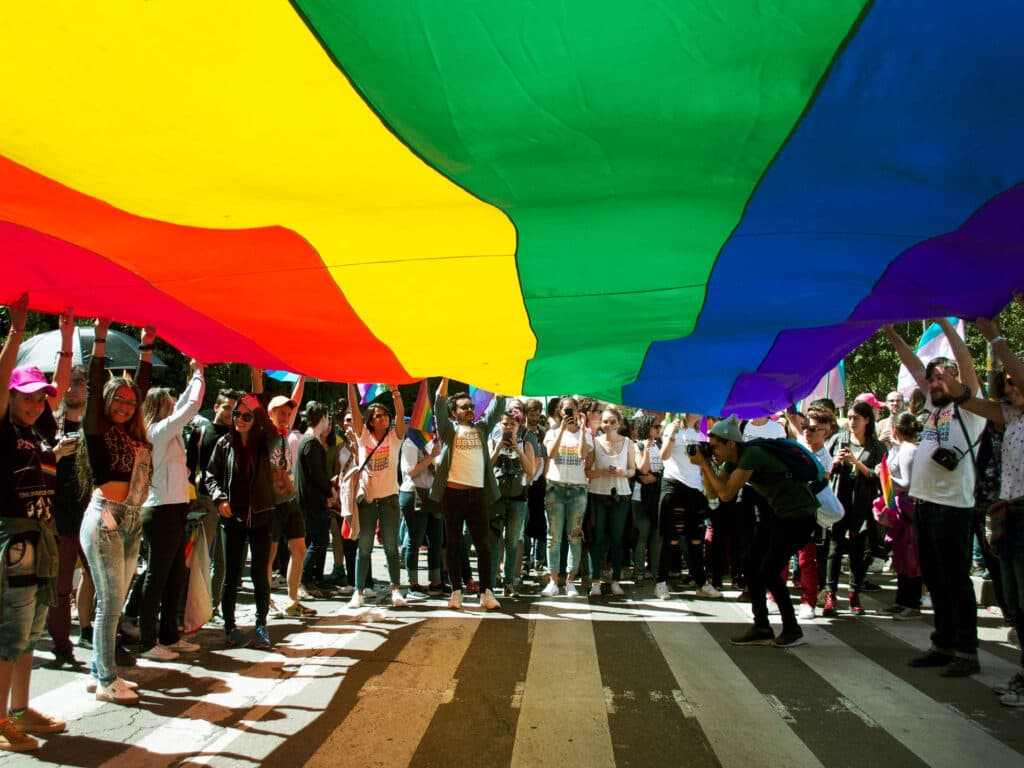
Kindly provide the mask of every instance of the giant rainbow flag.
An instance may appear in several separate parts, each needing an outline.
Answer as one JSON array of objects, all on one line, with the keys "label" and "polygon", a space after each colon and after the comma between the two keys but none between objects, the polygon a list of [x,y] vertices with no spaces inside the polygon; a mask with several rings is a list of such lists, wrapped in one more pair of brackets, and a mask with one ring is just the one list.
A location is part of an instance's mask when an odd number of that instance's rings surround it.
[{"label": "giant rainbow flag", "polygon": [[944,314],[970,318],[995,313],[1024,282],[1024,58],[1024,7],[1019,2],[755,0],[546,0],[435,2],[407,0],[245,0],[81,3],[7,2],[0,11],[0,302],[29,290],[33,308],[157,324],[163,338],[206,362],[230,360],[332,380],[405,382],[441,374],[504,394],[576,392],[658,410],[755,415],[793,403],[882,323]]}]

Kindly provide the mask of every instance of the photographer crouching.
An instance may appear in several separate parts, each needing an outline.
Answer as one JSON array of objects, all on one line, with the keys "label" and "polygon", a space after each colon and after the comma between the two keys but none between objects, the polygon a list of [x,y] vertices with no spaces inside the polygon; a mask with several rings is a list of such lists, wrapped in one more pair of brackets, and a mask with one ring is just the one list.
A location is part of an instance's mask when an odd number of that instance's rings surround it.
[{"label": "photographer crouching", "polygon": [[[717,472],[703,450],[689,454],[690,462],[700,467],[709,496],[725,501],[731,501],[745,484],[749,484],[764,498],[752,545],[745,564],[755,625],[741,635],[730,640],[732,645],[771,645],[789,647],[803,644],[803,633],[798,625],[794,608],[781,573],[790,558],[806,544],[816,523],[817,501],[805,482],[793,479],[783,462],[762,448],[745,443],[738,419],[734,415],[714,425],[708,435],[714,462],[723,468]],[[782,632],[776,637],[769,623],[766,594],[770,591],[779,609],[783,625]]]}]

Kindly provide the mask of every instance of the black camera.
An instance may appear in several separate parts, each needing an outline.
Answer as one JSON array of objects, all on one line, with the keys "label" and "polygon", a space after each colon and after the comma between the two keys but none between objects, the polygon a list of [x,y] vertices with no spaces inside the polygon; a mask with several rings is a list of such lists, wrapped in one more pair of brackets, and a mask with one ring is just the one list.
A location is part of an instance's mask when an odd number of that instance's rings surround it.
[{"label": "black camera", "polygon": [[710,458],[712,454],[712,448],[710,443],[706,442],[687,443],[686,449],[689,456],[696,456],[699,451],[705,458]]},{"label": "black camera", "polygon": [[931,459],[945,469],[949,471],[955,470],[961,458],[957,453],[950,449],[943,447],[938,447],[932,455]]}]

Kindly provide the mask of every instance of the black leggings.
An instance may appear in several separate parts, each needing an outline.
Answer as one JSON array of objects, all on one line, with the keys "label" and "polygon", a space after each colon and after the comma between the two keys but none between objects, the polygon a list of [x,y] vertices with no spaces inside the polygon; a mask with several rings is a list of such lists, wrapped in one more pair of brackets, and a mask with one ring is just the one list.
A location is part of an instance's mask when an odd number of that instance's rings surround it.
[{"label": "black leggings", "polygon": [[[140,646],[146,651],[158,642],[170,646],[179,640],[178,625],[178,608],[185,581],[185,565],[184,561],[186,521],[189,503],[144,507],[141,514],[142,531],[148,555],[148,566],[142,582],[139,609]],[[159,614],[159,633],[156,627]]]},{"label": "black leggings", "polygon": [[699,588],[704,586],[707,580],[704,567],[704,539],[706,528],[705,520],[708,513],[707,499],[702,492],[672,479],[662,478],[660,512],[660,525],[662,537],[662,554],[659,559],[658,582],[667,580],[671,540],[678,540],[682,549],[684,535],[686,539],[688,565],[691,578]]},{"label": "black leggings", "polygon": [[849,554],[850,574],[850,588],[852,592],[858,592],[862,589],[867,569],[866,549],[869,537],[868,527],[863,516],[845,517],[832,527],[826,582],[830,592],[837,592],[843,554]]},{"label": "black leggings", "polygon": [[442,500],[442,504],[447,542],[446,563],[454,591],[463,589],[461,547],[463,523],[468,527],[477,555],[477,567],[481,592],[491,588],[492,557],[486,493],[484,489],[462,489],[446,488]]},{"label": "black leggings", "polygon": [[242,573],[247,543],[251,552],[251,562],[250,573],[253,584],[256,609],[256,626],[265,626],[269,610],[270,590],[268,575],[271,541],[269,519],[266,525],[251,529],[232,518],[224,522],[223,532],[225,544],[225,578],[221,603],[225,632],[231,632],[235,627],[235,612],[238,588]]}]

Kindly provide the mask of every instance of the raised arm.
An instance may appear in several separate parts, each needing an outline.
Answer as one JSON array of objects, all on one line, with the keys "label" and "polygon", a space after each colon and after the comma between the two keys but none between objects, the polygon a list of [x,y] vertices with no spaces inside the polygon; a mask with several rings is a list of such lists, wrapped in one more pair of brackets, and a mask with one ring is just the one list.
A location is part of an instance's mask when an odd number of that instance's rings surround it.
[{"label": "raised arm", "polygon": [[201,407],[205,390],[204,371],[204,366],[193,359],[190,363],[193,367],[193,373],[186,387],[178,399],[172,412],[163,420],[153,426],[152,431],[166,431],[170,434],[180,434],[199,411]]},{"label": "raised arm", "polygon": [[56,368],[52,380],[56,390],[55,394],[47,399],[51,411],[56,411],[70,384],[70,376],[72,364],[73,344],[75,326],[72,309],[70,305],[59,317],[59,326],[61,334],[61,348]]},{"label": "raised arm", "polygon": [[87,400],[82,428],[86,435],[97,435],[102,434],[104,405],[102,395],[104,383],[105,346],[110,324],[110,318],[99,318],[94,321],[94,339],[88,376],[87,395]]},{"label": "raised arm", "polygon": [[24,292],[9,308],[11,324],[6,342],[0,354],[0,382],[4,382],[0,389],[0,418],[6,417],[8,411],[10,391],[7,384],[16,365],[17,356],[27,320],[28,294]]},{"label": "raised arm", "polygon": [[[965,381],[960,385],[951,374],[945,372],[944,381],[952,396],[963,409],[981,416],[1001,425],[1005,422],[1002,408],[999,403],[976,397],[977,388],[970,388]],[[1003,364],[1006,371],[1015,381],[1024,381],[1024,366],[1013,353],[1006,341],[999,333],[998,325],[993,319],[979,318],[974,323],[992,346],[993,351]],[[964,375],[961,370],[961,380]]]},{"label": "raised arm", "polygon": [[400,439],[404,439],[407,433],[407,427],[405,420],[404,404],[399,389],[396,384],[389,387],[393,397],[395,412],[395,417],[394,424],[396,436]]},{"label": "raised arm", "polygon": [[894,347],[901,362],[907,369],[920,389],[927,391],[928,387],[925,375],[925,366],[891,324],[887,324],[882,327],[883,332],[887,335]]},{"label": "raised arm", "polygon": [[443,377],[440,382],[435,396],[434,409],[436,427],[438,431],[438,439],[445,443],[449,439],[453,430],[447,403],[448,389],[448,377]]},{"label": "raised arm", "polygon": [[[997,321],[979,317],[974,323],[990,343],[994,352],[1002,364],[1005,371],[1014,381],[1019,388],[1024,386],[1024,364],[1013,352],[1005,338],[999,332]],[[1019,298],[1020,303],[1024,304],[1024,298]],[[1017,296],[1022,296],[1018,292]]]},{"label": "raised arm", "polygon": [[361,439],[364,431],[364,424],[361,412],[359,406],[359,396],[355,383],[348,383],[348,399],[352,416],[352,427],[357,437]]},{"label": "raised arm", "polygon": [[944,332],[949,342],[959,369],[960,381],[969,387],[972,394],[978,392],[980,385],[974,365],[974,361],[965,341],[960,336],[947,318],[943,317],[936,320]]},{"label": "raised arm", "polygon": [[142,329],[139,349],[140,357],[136,372],[135,383],[139,390],[140,403],[145,397],[151,385],[152,373],[152,358],[154,345],[156,338],[156,331],[154,326],[147,326]]},{"label": "raised arm", "polygon": [[495,395],[485,412],[482,420],[488,434],[492,431],[499,421],[506,409],[507,398],[502,395]]}]

